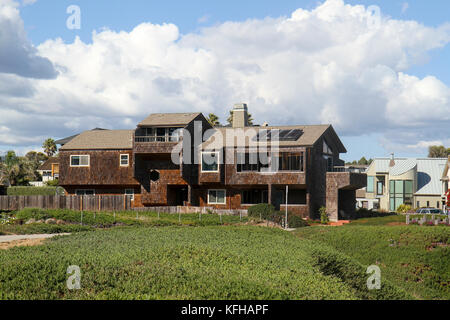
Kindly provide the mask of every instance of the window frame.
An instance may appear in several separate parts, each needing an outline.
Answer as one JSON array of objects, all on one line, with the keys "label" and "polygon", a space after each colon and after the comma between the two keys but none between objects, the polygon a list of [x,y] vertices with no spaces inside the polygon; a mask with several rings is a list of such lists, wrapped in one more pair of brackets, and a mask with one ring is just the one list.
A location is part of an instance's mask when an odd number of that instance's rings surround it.
[{"label": "window frame", "polygon": [[[226,189],[208,189],[207,200],[208,204],[217,205],[226,205]],[[224,194],[224,202],[217,202],[217,193],[218,191],[222,192],[223,190]],[[210,201],[210,193],[211,191],[215,191],[216,193],[216,202],[214,202],[214,203]]]},{"label": "window frame", "polygon": [[[375,193],[375,176],[369,176],[368,174],[367,179],[366,192],[369,193]],[[371,183],[369,183],[369,180],[371,180]],[[370,185],[370,190],[369,188]]]},{"label": "window frame", "polygon": [[[127,196],[131,195],[132,196],[131,199],[133,202],[135,198],[134,195],[135,197],[135,190],[131,188],[128,188],[124,190],[124,194]],[[132,191],[132,193],[127,193],[127,191]]]},{"label": "window frame", "polygon": [[[119,161],[120,168],[121,167],[129,167],[130,165],[130,155],[128,154],[120,154]],[[127,162],[126,166],[125,164],[122,164],[122,156],[127,156]]]},{"label": "window frame", "polygon": [[[70,155],[70,167],[90,167],[90,155]],[[81,157],[87,157],[88,161],[87,160],[88,164],[86,165],[73,165],[72,162],[73,157],[80,157],[80,164],[81,162]]]},{"label": "window frame", "polygon": [[[201,172],[204,173],[219,173],[220,169],[220,152],[218,151],[202,151],[201,154]],[[216,166],[217,164],[217,170],[204,170],[203,165],[204,163],[203,158],[203,154],[216,154],[217,156],[217,161]],[[209,164],[207,165],[211,165],[213,164]]]}]

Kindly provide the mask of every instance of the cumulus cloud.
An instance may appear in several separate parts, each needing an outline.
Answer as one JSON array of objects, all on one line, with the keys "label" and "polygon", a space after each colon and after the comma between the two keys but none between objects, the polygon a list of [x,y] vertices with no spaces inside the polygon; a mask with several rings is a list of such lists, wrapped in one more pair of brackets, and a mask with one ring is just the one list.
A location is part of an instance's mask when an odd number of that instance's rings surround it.
[{"label": "cumulus cloud", "polygon": [[[329,0],[311,10],[298,9],[288,17],[254,19],[241,22],[229,22],[202,29],[197,33],[181,35],[176,25],[141,23],[129,32],[105,30],[93,33],[92,43],[85,43],[78,38],[72,43],[65,43],[60,39],[48,40],[37,47],[38,54],[59,67],[60,75],[54,80],[30,80],[34,88],[20,95],[20,88],[27,84],[16,80],[7,94],[0,91],[0,111],[15,110],[13,119],[25,119],[22,134],[38,137],[51,136],[59,137],[95,127],[129,128],[152,112],[184,112],[188,111],[215,112],[224,121],[232,105],[237,102],[247,102],[254,118],[260,123],[267,121],[272,124],[306,124],[331,123],[341,135],[383,134],[382,145],[389,150],[400,148],[411,151],[413,145],[422,150],[431,141],[447,141],[450,118],[450,88],[434,76],[420,78],[407,74],[409,68],[426,60],[429,51],[444,47],[450,40],[450,25],[428,27],[414,21],[395,20],[381,15],[379,24],[368,23],[373,17],[364,6],[346,5],[342,0]],[[0,136],[0,143],[4,135],[18,136],[18,129],[12,129]],[[35,119],[52,124],[51,128],[37,125]],[[5,119],[0,119],[0,124],[9,127]]]},{"label": "cumulus cloud", "polygon": [[[26,37],[23,22],[20,17],[17,3],[10,0],[0,0],[0,73],[10,73],[25,77],[44,79],[49,79],[57,77],[57,73],[53,65],[48,59],[41,57],[33,46]],[[31,4],[28,2],[25,4]]]}]

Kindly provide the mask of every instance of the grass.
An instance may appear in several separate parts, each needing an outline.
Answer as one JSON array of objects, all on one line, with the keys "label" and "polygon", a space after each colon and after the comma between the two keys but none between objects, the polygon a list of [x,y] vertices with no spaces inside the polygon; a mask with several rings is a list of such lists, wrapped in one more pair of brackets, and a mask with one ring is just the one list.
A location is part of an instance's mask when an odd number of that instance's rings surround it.
[{"label": "grass", "polygon": [[[248,217],[230,216],[222,216],[211,214],[183,214],[180,216],[177,214],[159,214],[152,212],[141,212],[137,213],[133,211],[121,212],[103,212],[99,213],[89,212],[83,212],[83,219],[80,212],[71,210],[47,210],[31,208],[27,208],[16,212],[11,213],[7,215],[17,218],[15,224],[0,225],[0,234],[17,234],[73,232],[92,230],[94,228],[107,228],[119,226],[195,226],[228,225],[244,223],[249,221]],[[45,220],[50,218],[63,221],[69,224],[63,225],[47,225],[42,223],[38,224],[25,225],[24,223],[31,219],[40,220]]]},{"label": "grass", "polygon": [[382,272],[382,278],[387,280],[411,294],[416,298],[423,299],[450,299],[450,227],[437,227],[388,225],[400,221],[400,217],[394,216],[381,218],[361,219],[343,227],[314,227],[298,229],[295,233],[298,237],[318,242],[330,246],[364,265],[378,265]]},{"label": "grass", "polygon": [[[18,247],[0,252],[0,299],[401,299],[410,297],[403,291],[385,281],[381,290],[368,291],[365,285],[367,276],[363,266],[325,245],[308,240],[301,241],[292,234],[281,230],[248,226],[207,226],[199,228],[173,227],[162,228],[134,226],[100,230],[53,239],[38,247]],[[70,291],[66,288],[67,268],[71,265],[81,266],[81,290]]]}]

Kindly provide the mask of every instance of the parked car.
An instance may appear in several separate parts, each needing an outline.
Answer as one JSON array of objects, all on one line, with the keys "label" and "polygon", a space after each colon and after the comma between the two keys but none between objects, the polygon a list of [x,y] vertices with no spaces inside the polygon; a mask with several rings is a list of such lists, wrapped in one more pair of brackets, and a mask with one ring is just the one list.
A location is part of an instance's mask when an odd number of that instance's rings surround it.
[{"label": "parked car", "polygon": [[432,208],[420,208],[416,210],[416,213],[421,214],[442,214],[442,211],[440,209]]}]

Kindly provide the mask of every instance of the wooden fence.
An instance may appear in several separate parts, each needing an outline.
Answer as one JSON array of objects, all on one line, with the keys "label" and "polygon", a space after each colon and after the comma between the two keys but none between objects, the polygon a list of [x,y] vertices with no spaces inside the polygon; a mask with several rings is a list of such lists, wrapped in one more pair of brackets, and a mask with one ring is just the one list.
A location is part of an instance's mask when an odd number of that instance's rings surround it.
[{"label": "wooden fence", "polygon": [[107,195],[85,196],[61,196],[57,195],[51,196],[46,196],[41,195],[37,196],[0,196],[0,211],[7,211],[20,210],[24,208],[58,209],[66,209],[82,211],[116,211],[133,210],[132,205],[131,196],[119,195]]}]

